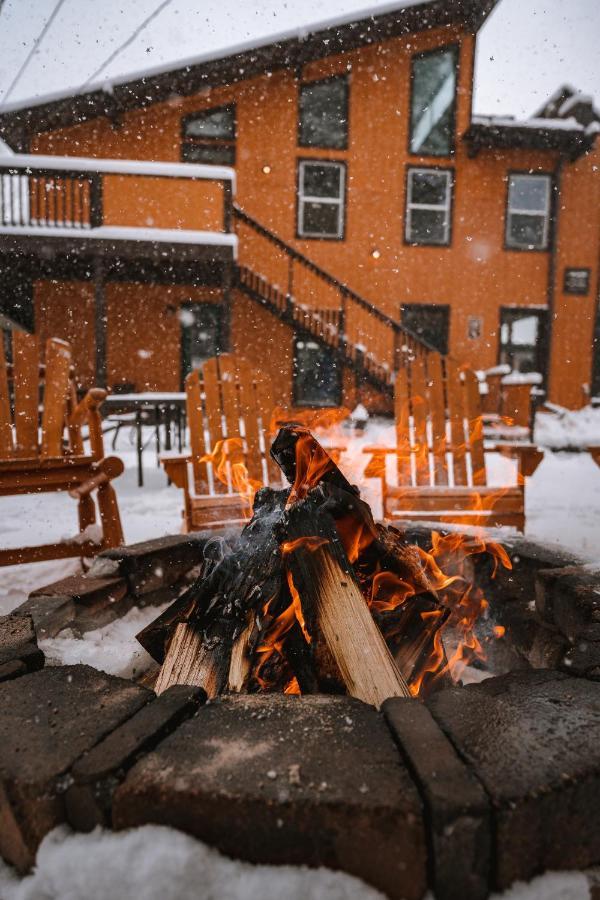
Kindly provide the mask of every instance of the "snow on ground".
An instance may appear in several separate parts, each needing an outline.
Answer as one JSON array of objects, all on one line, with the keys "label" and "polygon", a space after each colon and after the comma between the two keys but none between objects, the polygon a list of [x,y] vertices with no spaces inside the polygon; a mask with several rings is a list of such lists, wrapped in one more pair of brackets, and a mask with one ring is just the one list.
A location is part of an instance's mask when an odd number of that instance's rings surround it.
[{"label": "snow on ground", "polygon": [[135,639],[135,635],[167,609],[169,604],[158,607],[146,607],[142,609],[132,609],[123,617],[101,628],[85,633],[81,638],[74,635],[68,628],[55,637],[40,641],[39,645],[46,657],[46,665],[63,665],[86,664],[113,675],[128,678],[138,677],[149,668],[153,661],[150,656]]},{"label": "snow on ground", "polygon": [[591,445],[600,445],[600,407],[587,406],[578,410],[566,410],[555,413],[538,413],[536,417],[535,440],[542,446],[553,450],[566,449],[584,449]]},{"label": "snow on ground", "polygon": [[[160,826],[147,826],[118,833],[97,829],[90,834],[75,834],[63,825],[47,835],[39,848],[36,867],[31,875],[21,879],[0,860],[0,900],[139,900],[269,900],[383,900],[383,895],[352,876],[324,869],[312,870],[304,867],[252,865],[226,858],[210,847],[173,829]],[[586,877],[578,872],[556,872],[542,875],[528,884],[517,883],[500,897],[504,900],[590,900],[591,896]]]}]

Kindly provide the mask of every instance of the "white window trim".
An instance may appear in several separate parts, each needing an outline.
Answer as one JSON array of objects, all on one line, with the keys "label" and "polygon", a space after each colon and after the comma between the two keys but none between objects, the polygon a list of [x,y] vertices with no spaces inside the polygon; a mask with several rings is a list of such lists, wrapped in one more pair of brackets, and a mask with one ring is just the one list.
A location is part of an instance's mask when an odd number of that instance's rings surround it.
[{"label": "white window trim", "polygon": [[[344,228],[345,200],[345,189],[346,167],[343,162],[331,161],[324,161],[316,160],[304,160],[299,162],[298,191],[298,215],[297,230],[300,237],[331,239],[343,239]],[[307,166],[316,166],[336,168],[340,170],[340,194],[338,198],[307,195],[303,193],[304,179],[304,173]],[[306,203],[317,203],[338,206],[337,231],[333,233],[314,232],[305,230],[303,226],[304,207]]]},{"label": "white window trim", "polygon": [[[427,167],[410,167],[408,171],[405,234],[406,241],[411,244],[430,246],[444,246],[449,244],[450,240],[451,209],[452,201],[452,170],[448,169]],[[445,213],[444,226],[444,242],[430,241],[425,242],[414,240],[411,235],[412,221],[412,210],[430,210]],[[446,195],[444,204],[430,204],[416,203],[412,201],[413,181],[413,174],[422,174],[420,173],[445,175],[446,181]]]},{"label": "white window trim", "polygon": [[[505,241],[507,247],[519,249],[547,250],[548,245],[550,222],[551,176],[547,174],[537,174],[516,173],[508,175],[508,188]],[[545,201],[545,210],[524,209],[511,206],[511,183],[522,179],[544,179],[546,184]],[[538,216],[544,219],[543,235],[542,242],[538,244],[523,243],[514,239],[511,235],[511,224],[513,215],[519,215]]]}]

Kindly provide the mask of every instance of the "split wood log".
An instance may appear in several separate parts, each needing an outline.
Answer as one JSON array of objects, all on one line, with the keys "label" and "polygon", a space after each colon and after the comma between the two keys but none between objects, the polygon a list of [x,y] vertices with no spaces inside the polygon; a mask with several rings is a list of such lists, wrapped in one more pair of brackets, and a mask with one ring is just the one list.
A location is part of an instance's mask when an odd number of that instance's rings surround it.
[{"label": "split wood log", "polygon": [[[389,697],[398,696],[411,697],[408,685],[398,669],[381,633],[374,621],[348,561],[332,521],[328,514],[318,511],[311,500],[296,504],[289,510],[287,532],[289,542],[286,560],[290,568],[296,589],[305,606],[312,611],[318,629],[322,634],[341,674],[348,693],[378,708]],[[315,536],[323,541],[318,546],[314,540]]]},{"label": "split wood log", "polygon": [[155,693],[160,694],[173,684],[184,684],[201,687],[205,690],[208,698],[212,699],[220,694],[226,684],[229,666],[229,654],[221,642],[212,648],[208,645],[201,630],[189,623],[181,623],[176,627],[155,685]]},{"label": "split wood log", "polygon": [[239,693],[246,690],[251,673],[252,663],[249,650],[250,642],[250,638],[254,628],[255,622],[255,616],[251,612],[248,617],[248,623],[235,640],[233,644],[229,668],[228,683],[228,687],[229,691]]}]

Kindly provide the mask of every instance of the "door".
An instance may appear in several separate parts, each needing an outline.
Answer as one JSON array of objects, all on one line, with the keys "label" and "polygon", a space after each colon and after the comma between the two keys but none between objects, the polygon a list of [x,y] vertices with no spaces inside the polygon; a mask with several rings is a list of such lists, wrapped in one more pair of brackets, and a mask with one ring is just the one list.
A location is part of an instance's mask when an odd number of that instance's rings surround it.
[{"label": "door", "polygon": [[545,373],[546,357],[545,347],[546,341],[546,325],[547,315],[546,310],[533,309],[525,307],[513,308],[504,307],[500,312],[500,342],[499,363],[509,365],[512,371],[523,373]]},{"label": "door", "polygon": [[592,349],[592,374],[591,391],[592,397],[600,398],[600,301],[597,306],[594,334]]},{"label": "door", "polygon": [[293,402],[295,406],[318,407],[335,407],[341,405],[341,372],[331,348],[309,338],[297,336],[294,341],[293,386]]},{"label": "door", "polygon": [[219,354],[222,350],[222,308],[216,304],[210,303],[190,303],[182,306],[180,310],[181,338],[182,381],[190,371],[200,368],[206,360]]}]

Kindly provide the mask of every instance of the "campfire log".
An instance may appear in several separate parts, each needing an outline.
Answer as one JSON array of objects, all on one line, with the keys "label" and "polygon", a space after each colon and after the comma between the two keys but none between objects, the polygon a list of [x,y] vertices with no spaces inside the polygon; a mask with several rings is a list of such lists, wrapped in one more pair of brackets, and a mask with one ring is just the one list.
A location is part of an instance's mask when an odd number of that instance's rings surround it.
[{"label": "campfire log", "polygon": [[[162,665],[155,688],[159,693],[175,682],[201,686],[211,698],[224,691],[284,690],[288,693],[347,692],[377,707],[390,696],[411,696],[415,680],[437,652],[443,661],[443,647],[435,626],[422,624],[426,614],[430,622],[446,622],[446,614],[430,584],[417,549],[409,547],[398,532],[375,524],[368,505],[306,428],[293,426],[281,428],[270,452],[293,486],[288,490],[261,489],[255,497],[253,517],[238,539],[214,546],[199,578],[166,614],[139,636]],[[406,597],[417,602],[409,608]],[[386,578],[376,582],[379,572]]]},{"label": "campfire log", "polygon": [[303,608],[311,610],[316,626],[316,631],[320,632],[340,672],[348,693],[378,708],[385,699],[394,696],[411,696],[407,683],[399,671],[380,631],[374,621],[347,558],[332,520],[328,514],[318,510],[309,499],[294,505],[288,512],[286,559],[291,571],[296,590],[302,598]]},{"label": "campfire log", "polygon": [[184,684],[201,687],[205,690],[209,699],[216,697],[222,690],[227,680],[229,657],[221,643],[213,647],[208,646],[200,629],[189,623],[180,623],[176,627],[155,685],[155,693],[160,694],[173,684]]}]

